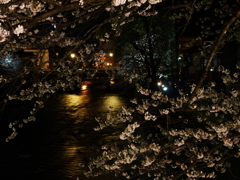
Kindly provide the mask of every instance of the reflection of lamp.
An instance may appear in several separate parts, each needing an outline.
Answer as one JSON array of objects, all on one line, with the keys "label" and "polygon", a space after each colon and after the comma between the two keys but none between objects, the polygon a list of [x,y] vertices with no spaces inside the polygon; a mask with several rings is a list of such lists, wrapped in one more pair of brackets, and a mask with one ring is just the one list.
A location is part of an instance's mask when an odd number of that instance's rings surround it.
[{"label": "reflection of lamp", "polygon": [[109,56],[112,57],[113,57],[113,53],[109,53]]},{"label": "reflection of lamp", "polygon": [[71,58],[75,58],[77,56],[73,53],[70,54]]},{"label": "reflection of lamp", "polygon": [[63,99],[66,104],[68,107],[77,106],[83,102],[83,99],[81,98],[84,98],[78,95],[68,94],[70,95],[68,95],[65,97],[64,95],[64,99]]}]

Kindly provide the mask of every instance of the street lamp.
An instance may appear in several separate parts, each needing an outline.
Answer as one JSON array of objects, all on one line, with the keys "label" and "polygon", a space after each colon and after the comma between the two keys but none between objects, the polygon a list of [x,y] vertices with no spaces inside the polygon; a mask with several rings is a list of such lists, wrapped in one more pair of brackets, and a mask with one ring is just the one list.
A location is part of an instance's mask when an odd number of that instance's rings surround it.
[{"label": "street lamp", "polygon": [[86,90],[87,89],[87,85],[82,85],[81,88],[82,90]]},{"label": "street lamp", "polygon": [[73,53],[70,54],[71,58],[75,58],[77,56]]}]

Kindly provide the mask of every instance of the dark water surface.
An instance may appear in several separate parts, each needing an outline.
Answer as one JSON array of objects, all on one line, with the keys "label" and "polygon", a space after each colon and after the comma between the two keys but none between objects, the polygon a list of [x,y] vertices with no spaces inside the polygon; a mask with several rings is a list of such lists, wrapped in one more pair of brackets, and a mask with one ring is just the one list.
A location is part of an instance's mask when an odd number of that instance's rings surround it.
[{"label": "dark water surface", "polygon": [[[81,166],[88,162],[90,158],[100,153],[96,150],[102,145],[103,140],[112,140],[117,137],[117,132],[95,132],[93,129],[97,124],[94,119],[96,116],[105,117],[108,111],[108,106],[112,106],[115,112],[130,101],[116,93],[106,90],[105,87],[99,86],[89,90],[82,90],[79,94],[61,93],[54,95],[46,104],[44,108],[39,111],[36,122],[32,122],[24,126],[16,138],[8,143],[5,143],[4,140],[8,134],[7,127],[7,121],[13,120],[21,117],[26,109],[23,105],[11,108],[1,121],[0,134],[0,180],[74,180],[78,177],[81,180],[89,179],[82,174],[85,168]],[[99,179],[117,179],[110,176],[106,176]]]}]

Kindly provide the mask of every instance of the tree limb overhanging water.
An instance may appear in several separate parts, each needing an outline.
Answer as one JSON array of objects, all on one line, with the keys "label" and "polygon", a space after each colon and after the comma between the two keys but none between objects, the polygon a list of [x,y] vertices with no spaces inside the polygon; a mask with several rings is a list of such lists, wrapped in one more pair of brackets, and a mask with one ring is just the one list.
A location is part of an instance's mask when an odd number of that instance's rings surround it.
[{"label": "tree limb overhanging water", "polygon": [[[210,86],[206,84],[202,87],[212,63],[218,49],[227,49],[225,42],[232,44],[234,40],[237,47],[230,47],[231,51],[222,52],[234,58],[234,65],[238,65],[239,58],[231,53],[237,54],[238,43],[240,39],[239,32],[239,2],[228,0],[201,0],[197,1],[187,0],[183,2],[152,0],[85,0],[68,0],[64,1],[46,0],[35,1],[25,0],[5,0],[0,2],[0,40],[1,98],[2,111],[12,103],[18,102],[29,103],[29,110],[24,118],[17,117],[9,122],[9,127],[12,132],[5,140],[9,141],[16,137],[19,130],[29,123],[36,120],[35,116],[52,94],[59,92],[73,90],[86,79],[95,77],[97,71],[104,71],[108,78],[107,87],[117,73],[121,73],[120,79],[128,79],[120,83],[125,91],[136,90],[137,98],[130,100],[134,104],[129,107],[123,106],[121,111],[117,114],[110,111],[106,118],[96,118],[98,125],[95,130],[123,128],[119,135],[119,139],[104,145],[102,155],[90,162],[87,176],[98,176],[103,173],[114,173],[125,178],[136,178],[175,179],[214,178],[227,171],[230,166],[227,160],[231,161],[238,158],[239,143],[239,90],[235,89],[227,92],[209,79]],[[240,73],[233,67],[231,74],[229,69],[223,69],[220,73],[224,85],[238,82]],[[199,80],[195,83],[193,79],[201,69],[201,59],[207,61]],[[218,65],[224,65],[224,57],[217,60]],[[204,42],[209,43],[215,42],[210,46],[204,46]],[[165,91],[164,86],[168,87],[170,91]],[[175,32],[183,28],[184,32]],[[183,42],[184,37],[188,42]],[[14,67],[19,64],[19,68]]]}]

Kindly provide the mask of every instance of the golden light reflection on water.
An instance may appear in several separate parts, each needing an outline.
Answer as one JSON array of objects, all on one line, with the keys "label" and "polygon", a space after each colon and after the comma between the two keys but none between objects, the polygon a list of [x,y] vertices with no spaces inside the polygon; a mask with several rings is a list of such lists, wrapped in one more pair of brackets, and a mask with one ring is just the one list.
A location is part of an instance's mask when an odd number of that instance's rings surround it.
[{"label": "golden light reflection on water", "polygon": [[69,147],[66,147],[65,151],[66,155],[71,157],[76,155],[76,152],[78,148],[79,147],[73,146]]},{"label": "golden light reflection on water", "polygon": [[[84,171],[82,166],[84,165],[84,161],[81,155],[80,154],[84,152],[84,148],[77,146],[66,146],[65,150],[65,154],[63,154],[63,158],[64,156],[67,162],[67,167],[63,170],[65,174],[67,174],[69,179],[77,179],[75,178],[84,172]],[[86,177],[82,177],[85,179],[86,179]]]},{"label": "golden light reflection on water", "polygon": [[75,107],[81,105],[82,108],[85,105],[90,105],[87,103],[91,103],[91,106],[94,108],[99,109],[99,108],[103,110],[104,109],[108,109],[109,106],[113,107],[114,109],[118,109],[122,107],[124,104],[124,102],[122,102],[122,98],[117,95],[105,96],[104,98],[96,99],[92,102],[91,99],[91,95],[85,94],[78,95],[74,94],[69,94],[65,96],[64,101],[67,107],[72,108],[70,107]]},{"label": "golden light reflection on water", "polygon": [[68,94],[66,97],[65,104],[66,102],[67,106],[76,106],[80,104],[81,102],[82,104],[83,96],[76,95],[72,94]]},{"label": "golden light reflection on water", "polygon": [[[87,137],[89,136],[89,132],[92,132],[95,126],[89,126],[89,123],[95,124],[95,117],[99,117],[97,116],[105,117],[108,112],[108,108],[109,106],[113,107],[115,113],[116,112],[121,109],[122,106],[126,104],[123,98],[117,94],[111,94],[104,91],[98,90],[93,92],[87,89],[79,94],[65,94],[62,100],[63,100],[68,113],[71,117],[68,122],[69,124],[66,128],[68,129],[68,133],[66,133],[70,138],[64,143],[63,154],[64,159],[66,163],[66,168],[64,168],[64,174],[68,175],[69,179],[76,179],[76,175],[81,179],[87,179],[83,175],[84,168],[78,165],[84,165],[89,159],[85,157],[89,157],[93,155],[93,150],[89,148],[89,143]],[[96,142],[102,142],[115,141],[119,136],[118,132],[109,133],[107,136],[100,137],[98,136],[93,136],[91,137],[96,138]],[[78,133],[82,135],[78,137]],[[91,127],[93,129],[87,129]]]},{"label": "golden light reflection on water", "polygon": [[104,101],[104,105],[108,107],[108,106],[112,106],[114,108],[119,108],[123,105],[120,98],[118,96],[114,95],[112,96],[108,96]]}]

